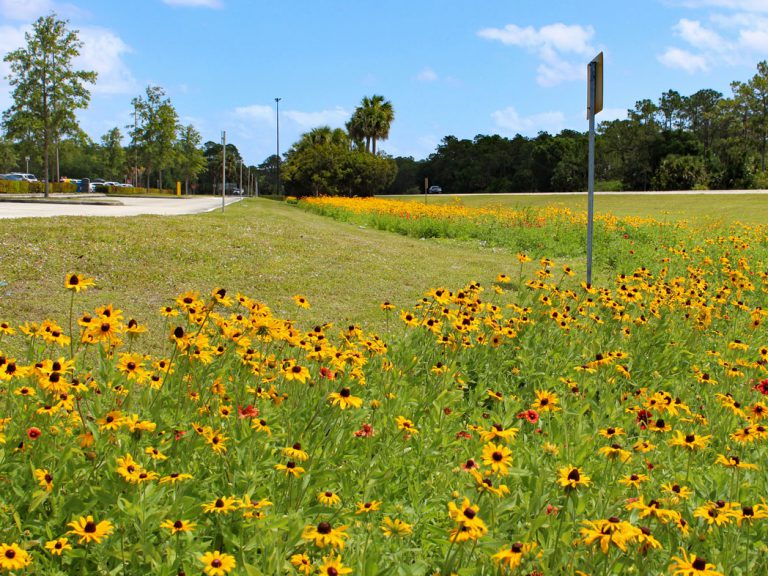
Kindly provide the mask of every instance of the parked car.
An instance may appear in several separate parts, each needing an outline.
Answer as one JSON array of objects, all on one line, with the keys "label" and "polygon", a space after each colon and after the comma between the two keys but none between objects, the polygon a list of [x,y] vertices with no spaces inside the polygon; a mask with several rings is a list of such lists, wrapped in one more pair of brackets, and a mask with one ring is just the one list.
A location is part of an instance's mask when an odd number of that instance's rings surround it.
[{"label": "parked car", "polygon": [[434,185],[429,187],[428,192],[428,193],[433,194],[440,194],[442,193],[442,189],[440,186]]},{"label": "parked car", "polygon": [[4,176],[4,179],[8,180],[19,181],[36,182],[38,181],[35,175],[26,173],[9,173]]}]

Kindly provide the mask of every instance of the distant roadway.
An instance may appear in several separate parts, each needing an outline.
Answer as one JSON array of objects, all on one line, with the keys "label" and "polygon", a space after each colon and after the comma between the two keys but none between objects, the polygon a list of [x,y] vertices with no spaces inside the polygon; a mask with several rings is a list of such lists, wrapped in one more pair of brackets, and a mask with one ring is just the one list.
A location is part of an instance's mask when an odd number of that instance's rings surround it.
[{"label": "distant roadway", "polygon": [[[12,202],[4,201],[0,202],[0,219],[34,217],[77,216],[105,216],[118,217],[154,214],[155,215],[176,215],[193,214],[220,209],[222,205],[221,197],[203,196],[177,198],[173,197],[165,198],[122,197],[116,198],[122,205],[68,204],[60,201],[47,203],[39,202]],[[243,198],[231,196],[226,198],[226,205],[239,201]]]}]

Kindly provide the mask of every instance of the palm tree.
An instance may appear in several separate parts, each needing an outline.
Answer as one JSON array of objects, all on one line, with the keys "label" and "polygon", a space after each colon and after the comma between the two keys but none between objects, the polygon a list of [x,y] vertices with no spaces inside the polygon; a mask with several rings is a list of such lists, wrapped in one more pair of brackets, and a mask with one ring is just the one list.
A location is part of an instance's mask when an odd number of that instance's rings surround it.
[{"label": "palm tree", "polygon": [[357,107],[351,119],[346,125],[351,139],[359,141],[364,139],[366,151],[376,154],[377,140],[387,140],[391,124],[394,120],[394,111],[391,103],[380,95],[362,98],[361,105]]}]

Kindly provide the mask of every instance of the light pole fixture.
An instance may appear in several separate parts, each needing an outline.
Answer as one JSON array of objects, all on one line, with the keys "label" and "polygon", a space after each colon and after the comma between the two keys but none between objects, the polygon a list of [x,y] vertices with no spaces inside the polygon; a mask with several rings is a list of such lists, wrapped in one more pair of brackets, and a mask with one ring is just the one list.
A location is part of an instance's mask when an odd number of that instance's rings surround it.
[{"label": "light pole fixture", "polygon": [[26,156],[25,158],[26,162],[26,173],[29,173],[29,166],[30,156]]},{"label": "light pole fixture", "polygon": [[279,126],[279,103],[281,98],[277,97],[275,98],[276,106],[276,125],[277,131],[276,135],[277,149],[276,159],[277,163],[276,178],[276,193],[279,197],[281,189],[280,166],[281,165],[280,154]]}]

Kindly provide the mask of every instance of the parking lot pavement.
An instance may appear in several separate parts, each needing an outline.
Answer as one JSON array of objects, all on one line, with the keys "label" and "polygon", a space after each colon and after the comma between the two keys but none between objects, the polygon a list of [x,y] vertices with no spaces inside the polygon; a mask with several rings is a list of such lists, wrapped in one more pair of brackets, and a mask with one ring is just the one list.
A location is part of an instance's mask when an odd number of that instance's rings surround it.
[{"label": "parking lot pavement", "polygon": [[[152,198],[124,197],[118,198],[122,205],[95,205],[56,203],[0,202],[0,219],[8,218],[71,216],[108,216],[115,217],[153,214],[160,215],[176,215],[193,214],[220,209],[222,205],[221,197],[201,196],[202,197],[162,198]],[[243,199],[238,197],[226,197],[226,204],[228,205]]]}]

